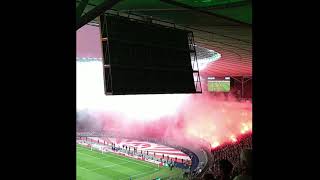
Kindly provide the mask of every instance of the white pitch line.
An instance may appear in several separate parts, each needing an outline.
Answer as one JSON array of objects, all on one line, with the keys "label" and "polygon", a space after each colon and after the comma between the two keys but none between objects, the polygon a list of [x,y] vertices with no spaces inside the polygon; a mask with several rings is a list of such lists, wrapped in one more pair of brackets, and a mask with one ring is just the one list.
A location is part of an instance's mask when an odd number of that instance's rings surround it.
[{"label": "white pitch line", "polygon": [[145,174],[152,173],[157,171],[159,170],[154,170],[152,171],[141,173],[131,176],[125,178],[119,179],[121,180],[128,179],[128,178],[137,176]]},{"label": "white pitch line", "polygon": [[78,153],[86,155],[97,159],[104,159],[106,158],[101,158],[94,156],[84,153],[80,152],[76,152]]},{"label": "white pitch line", "polygon": [[[85,153],[79,152],[78,153],[92,157],[97,159],[104,160],[105,160],[109,162],[108,163],[114,164],[112,165],[116,165],[118,164],[114,163],[111,162],[106,159],[108,158],[101,158],[90,155]],[[120,164],[122,164],[121,162]],[[124,164],[124,163],[123,162],[123,164]]]},{"label": "white pitch line", "polygon": [[123,163],[122,163],[110,165],[101,167],[100,168],[90,169],[90,171],[94,171],[99,169],[103,169],[106,168],[120,165],[125,164],[127,164],[127,162]]},{"label": "white pitch line", "polygon": [[[134,163],[138,165],[144,166],[150,168],[154,168],[147,165],[142,164],[132,161],[127,160],[113,156],[108,156],[110,157],[118,159],[124,161],[131,163]],[[88,155],[88,154],[79,152],[79,153],[84,154],[85,154],[92,157],[99,159],[103,159],[102,158],[94,157],[96,156]],[[108,155],[106,154],[105,154],[106,156]]]},{"label": "white pitch line", "polygon": [[81,166],[76,166],[83,169],[84,169],[88,171],[92,171],[86,168]]},{"label": "white pitch line", "polygon": [[150,167],[150,164],[149,166],[147,165],[141,164],[136,162],[123,159],[116,157],[111,156],[114,158],[124,161],[131,163],[138,164],[136,165],[144,166],[150,168],[154,168],[152,167]]}]

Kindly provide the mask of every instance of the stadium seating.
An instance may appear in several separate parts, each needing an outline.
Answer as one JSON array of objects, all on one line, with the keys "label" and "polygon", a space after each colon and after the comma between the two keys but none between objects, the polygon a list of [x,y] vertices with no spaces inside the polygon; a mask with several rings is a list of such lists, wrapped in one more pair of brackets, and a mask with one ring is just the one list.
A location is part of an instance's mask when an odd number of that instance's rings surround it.
[{"label": "stadium seating", "polygon": [[[151,142],[164,145],[170,147],[177,149],[186,154],[191,158],[191,168],[184,163],[180,162],[175,162],[175,167],[183,169],[188,173],[191,169],[192,174],[198,176],[202,176],[207,173],[212,173],[215,177],[219,177],[219,171],[216,165],[220,160],[226,159],[230,161],[233,165],[233,169],[232,176],[239,174],[240,170],[240,154],[243,149],[252,149],[252,134],[248,133],[241,136],[236,143],[229,143],[221,145],[218,147],[211,150],[211,154],[206,148],[198,148],[202,145],[186,144],[182,146],[178,143],[172,140],[171,141],[167,140],[165,141],[160,138],[132,137],[121,137],[124,138],[133,139],[143,141]],[[95,132],[77,132],[77,136],[89,136],[104,137],[104,138],[108,136],[111,137],[113,133]],[[158,161],[161,159],[152,155],[140,154],[138,150],[137,156]],[[120,149],[122,148],[117,148],[118,151],[124,151]],[[167,162],[167,160],[162,161]],[[169,159],[168,163],[170,163]]]},{"label": "stadium seating", "polygon": [[238,142],[237,142],[233,144],[225,144],[214,149],[212,151],[213,158],[214,162],[211,166],[210,171],[215,175],[213,176],[217,176],[219,175],[219,171],[217,165],[219,161],[225,159],[232,163],[233,167],[233,171],[232,176],[239,174],[241,170],[240,165],[240,154],[242,150],[247,149],[252,149],[252,134],[250,134],[252,133],[246,134],[239,138]]}]

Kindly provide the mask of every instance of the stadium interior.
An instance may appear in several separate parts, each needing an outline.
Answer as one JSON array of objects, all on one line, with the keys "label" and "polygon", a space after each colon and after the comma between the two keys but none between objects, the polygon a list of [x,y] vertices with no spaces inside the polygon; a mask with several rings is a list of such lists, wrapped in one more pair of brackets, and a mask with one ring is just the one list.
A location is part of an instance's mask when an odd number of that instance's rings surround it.
[{"label": "stadium interior", "polygon": [[[112,0],[76,0],[77,10],[77,36],[76,83],[77,117],[76,121],[77,131],[77,180],[112,179],[220,179],[252,179],[252,44],[252,5],[251,0]],[[117,52],[111,50],[106,53],[104,44],[102,22],[101,17],[115,16],[127,19],[134,22],[138,21],[147,26],[155,25],[185,32],[192,32],[192,43],[188,42],[194,50],[187,56],[193,69],[194,86],[197,93],[186,93],[182,91],[175,93],[169,93],[171,85],[180,80],[178,75],[169,76],[169,80],[173,81],[166,87],[161,87],[165,93],[126,93],[133,89],[126,89],[124,94],[118,95],[107,95],[109,79],[107,80],[106,72],[113,74],[113,85],[117,81],[115,72],[107,72],[105,54]],[[128,77],[130,73],[123,71],[126,75],[119,86],[131,86],[135,78]],[[156,78],[149,84],[161,86],[158,76],[151,76]],[[134,89],[134,92],[148,92],[153,89]],[[124,48],[117,48],[118,52],[126,54]],[[122,55],[129,61],[135,60],[133,57]],[[169,66],[171,61],[162,59]],[[116,70],[116,64],[109,63],[112,67]],[[110,45],[113,42],[110,35]]]}]

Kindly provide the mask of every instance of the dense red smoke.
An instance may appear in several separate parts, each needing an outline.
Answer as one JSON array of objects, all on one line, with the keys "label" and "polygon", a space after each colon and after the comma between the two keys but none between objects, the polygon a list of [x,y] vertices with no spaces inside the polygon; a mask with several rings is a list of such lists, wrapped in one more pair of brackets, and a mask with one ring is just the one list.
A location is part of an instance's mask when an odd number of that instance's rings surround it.
[{"label": "dense red smoke", "polygon": [[156,95],[112,96],[105,96],[103,92],[103,82],[101,62],[97,61],[87,63],[77,63],[77,108],[79,112],[86,108],[85,116],[79,113],[78,120],[80,123],[84,119],[90,119],[90,124],[103,128],[106,131],[111,131],[126,135],[137,135],[149,137],[168,137],[172,138],[189,137],[196,137],[201,138],[211,143],[212,147],[216,147],[225,142],[236,142],[238,136],[252,130],[252,106],[251,102],[240,102],[231,96],[214,96],[207,92],[192,95],[182,94]]},{"label": "dense red smoke", "polygon": [[[121,134],[151,137],[163,137],[176,138],[179,136],[185,136],[201,138],[211,143],[213,147],[217,146],[224,142],[231,141],[235,142],[237,137],[238,136],[251,130],[252,126],[251,124],[252,120],[251,106],[251,102],[238,102],[233,99],[227,99],[224,97],[211,96],[210,94],[196,94],[187,97],[183,104],[178,109],[177,113],[175,114],[166,115],[148,120],[141,121],[137,120],[133,120],[123,115],[116,111],[105,113],[101,112],[101,119],[104,123],[104,130],[109,131],[117,132]],[[125,109],[121,111],[125,113]],[[152,103],[147,105],[152,106]]]},{"label": "dense red smoke", "polygon": [[[95,61],[81,62],[77,61],[77,103],[78,115],[77,119],[78,123],[85,122],[92,127],[102,128],[107,131],[111,131],[129,135],[139,135],[151,137],[168,137],[178,139],[184,137],[195,137],[202,138],[209,142],[214,148],[225,142],[235,142],[240,134],[245,133],[252,130],[252,110],[250,102],[239,102],[231,96],[227,97],[222,96],[218,97],[208,93],[189,95],[183,94],[165,95],[105,96],[103,90],[103,74],[101,61]],[[100,42],[99,28],[90,26],[85,26],[77,32],[77,57],[102,57]]]}]

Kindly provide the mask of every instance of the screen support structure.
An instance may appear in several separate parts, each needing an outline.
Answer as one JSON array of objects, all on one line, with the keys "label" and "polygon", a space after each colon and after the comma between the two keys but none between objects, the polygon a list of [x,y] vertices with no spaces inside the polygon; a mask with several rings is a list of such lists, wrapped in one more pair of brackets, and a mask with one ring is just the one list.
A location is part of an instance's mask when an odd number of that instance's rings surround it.
[{"label": "screen support structure", "polygon": [[244,96],[244,87],[245,83],[246,83],[251,80],[252,80],[252,77],[250,77],[242,76],[238,78],[236,77],[232,77],[231,75],[231,79],[232,78],[238,82],[241,83],[241,98],[240,96],[241,100]]},{"label": "screen support structure", "polygon": [[197,46],[195,44],[193,32],[190,32],[188,35],[188,40],[190,53],[192,66],[194,79],[194,82],[197,94],[198,93],[202,93],[202,90],[200,77],[199,68],[197,60],[197,56],[195,47]]},{"label": "screen support structure", "polygon": [[[144,21],[148,20],[147,21],[150,23],[158,24],[164,26],[166,24],[170,25],[166,27],[176,28],[178,29],[176,25],[173,23],[168,23],[167,21],[155,20],[149,17],[146,19],[146,17],[139,16],[135,15],[131,15],[130,13],[120,13],[123,15],[120,15],[119,11],[116,12],[115,13],[114,10],[107,12],[104,14],[100,15],[100,23],[99,22],[100,29],[100,33],[102,44],[103,60],[104,78],[105,94],[108,95],[113,95],[112,86],[112,73],[111,75],[112,68],[110,62],[110,57],[108,39],[108,34],[106,16],[108,13],[112,14],[116,13],[118,16],[122,16],[133,20]],[[196,91],[195,93],[202,93],[201,81],[200,77],[199,68],[197,60],[197,56],[195,46],[196,48],[196,44],[195,44],[193,32],[190,31],[188,34],[188,42],[191,61],[193,72],[194,83]]]},{"label": "screen support structure", "polygon": [[[97,6],[88,12],[86,13],[82,16],[78,18],[77,19],[76,30],[80,29],[83,26],[93,20],[97,17],[102,14],[106,11],[110,9],[119,2],[122,0],[105,0],[105,1]],[[85,4],[85,5],[86,6],[88,3]]]},{"label": "screen support structure", "polygon": [[107,95],[111,95],[113,94],[112,87],[112,78],[110,60],[109,46],[108,39],[108,35],[106,19],[104,14],[100,16],[100,22],[101,22],[106,22],[102,24],[100,23],[100,32],[102,44],[103,60],[104,79],[105,83],[104,82],[105,94]]}]

